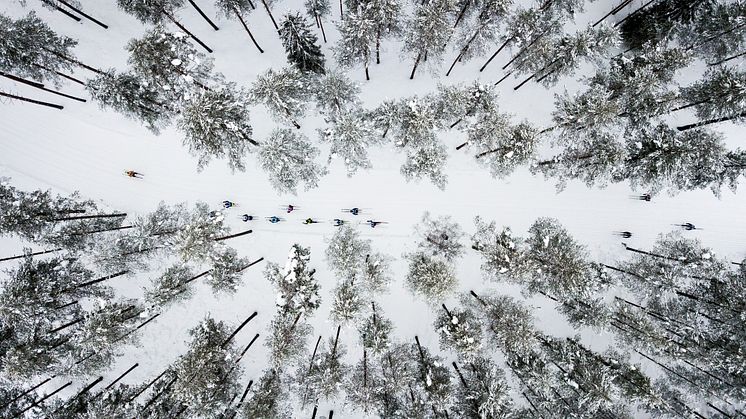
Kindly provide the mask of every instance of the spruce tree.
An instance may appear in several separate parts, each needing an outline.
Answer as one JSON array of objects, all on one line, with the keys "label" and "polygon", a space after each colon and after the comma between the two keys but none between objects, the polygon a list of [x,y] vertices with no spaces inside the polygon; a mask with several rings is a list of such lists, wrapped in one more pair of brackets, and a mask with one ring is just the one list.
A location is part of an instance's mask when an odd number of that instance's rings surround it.
[{"label": "spruce tree", "polygon": [[15,19],[0,14],[0,71],[7,72],[20,77],[27,77],[40,82],[49,81],[59,86],[61,80],[60,72],[73,70],[73,56],[71,49],[76,46],[77,41],[65,36],[58,35],[32,11],[23,18]]},{"label": "spruce tree", "polygon": [[178,128],[184,132],[185,137],[183,141],[191,153],[198,156],[198,170],[202,170],[213,157],[226,158],[231,170],[245,170],[245,155],[254,147],[260,146],[258,142],[252,139],[252,129],[249,123],[249,100],[247,92],[241,89],[237,89],[234,83],[228,83],[214,89],[197,91],[191,95],[182,110],[178,122]]},{"label": "spruce tree", "polygon": [[309,267],[310,257],[310,249],[296,244],[291,247],[287,263],[283,269],[276,263],[267,263],[264,275],[266,279],[272,283],[278,291],[275,303],[282,316],[294,318],[298,314],[310,315],[320,306],[321,302],[319,294],[320,285],[314,276],[315,270]]},{"label": "spruce tree", "polygon": [[288,129],[276,129],[271,133],[269,138],[261,144],[258,154],[259,165],[268,173],[271,183],[277,191],[295,194],[300,184],[304,183],[304,189],[308,190],[317,186],[320,177],[326,174],[326,169],[313,161],[321,152],[309,142],[306,137]]},{"label": "spruce tree", "polygon": [[275,118],[290,122],[297,128],[301,128],[297,121],[305,114],[306,103],[310,97],[311,89],[308,80],[300,70],[294,67],[290,67],[277,71],[270,69],[258,76],[251,89],[250,94],[253,101],[264,104]]},{"label": "spruce tree", "polygon": [[455,288],[458,282],[455,276],[454,268],[447,262],[437,257],[433,257],[423,251],[419,251],[414,253],[405,255],[405,257],[409,262],[409,269],[406,278],[407,285],[413,293],[421,295],[427,301],[431,303],[436,303],[445,299]]},{"label": "spruce tree", "polygon": [[303,16],[298,12],[286,14],[281,22],[279,33],[287,55],[288,62],[292,65],[296,66],[302,72],[321,74],[325,74],[324,61],[324,56],[318,44],[318,39],[310,30],[310,26]]},{"label": "spruce tree", "polygon": [[362,169],[371,169],[372,165],[368,156],[368,148],[374,145],[380,144],[383,140],[378,133],[373,123],[359,109],[337,115],[332,124],[327,128],[318,130],[320,139],[331,144],[328,161],[330,162],[336,159],[341,159],[346,169],[348,178],[352,176]]},{"label": "spruce tree", "polygon": [[341,226],[329,240],[325,255],[329,268],[340,278],[356,278],[363,261],[371,252],[371,247],[370,240],[362,239],[358,231],[350,226],[346,224]]},{"label": "spruce tree", "polygon": [[353,278],[339,282],[335,290],[330,315],[331,319],[337,323],[347,324],[355,320],[360,314],[365,304],[362,299],[360,287]]},{"label": "spruce tree", "polygon": [[335,121],[343,115],[357,111],[359,104],[359,98],[360,90],[359,86],[342,73],[337,71],[331,71],[319,77],[314,84],[314,95],[317,109],[326,115],[328,119]]}]

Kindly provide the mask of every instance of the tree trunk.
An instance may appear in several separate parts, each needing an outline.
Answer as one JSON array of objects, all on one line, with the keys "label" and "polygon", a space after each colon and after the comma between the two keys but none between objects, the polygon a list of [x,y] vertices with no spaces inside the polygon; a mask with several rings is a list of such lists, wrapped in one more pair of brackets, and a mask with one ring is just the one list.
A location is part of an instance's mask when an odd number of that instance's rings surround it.
[{"label": "tree trunk", "polygon": [[46,67],[42,66],[38,64],[33,64],[35,67],[40,68],[48,72],[53,73],[59,76],[64,78],[81,85],[86,86],[86,83],[76,78],[60,72],[55,70],[52,70]]},{"label": "tree trunk", "polygon": [[55,51],[42,47],[45,51],[50,53],[64,60],[81,67],[85,69],[100,75],[107,74],[101,70],[87,65],[83,63],[78,60],[64,55]]},{"label": "tree trunk", "polygon": [[730,57],[721,60],[714,63],[708,63],[708,66],[711,66],[720,65],[724,63],[732,60],[746,55],[746,51],[740,53]]},{"label": "tree trunk", "polygon": [[279,32],[279,27],[276,22],[267,3],[266,4],[266,0],[261,0],[265,8],[265,9],[269,16],[276,30]]},{"label": "tree trunk", "polygon": [[240,400],[238,406],[242,405],[253,383],[253,380],[250,380],[245,389]]},{"label": "tree trunk", "polygon": [[20,83],[28,85],[37,88],[42,89],[44,88],[44,84],[42,83],[24,79],[20,77],[19,77],[6,73],[0,71],[0,76],[16,81]]},{"label": "tree trunk", "polygon": [[18,400],[37,389],[51,380],[57,376],[55,375],[52,376],[44,380],[38,384],[24,391],[20,394],[11,400],[7,402],[2,405],[0,405],[0,409],[4,409],[5,407],[9,406]]},{"label": "tree trunk", "polygon": [[603,21],[610,16],[615,14],[628,5],[633,0],[623,0],[622,3],[615,7],[605,15],[594,23],[591,27],[595,27],[598,25]]},{"label": "tree trunk", "polygon": [[381,30],[380,25],[377,29],[376,40],[376,64],[380,64],[380,50],[381,34]]},{"label": "tree trunk", "polygon": [[[108,390],[111,388],[118,382],[133,370],[139,366],[139,363],[136,363],[128,369],[108,385],[104,388],[104,391]],[[102,392],[97,395],[93,397],[96,397],[101,394],[102,394]]]},{"label": "tree trunk", "polygon": [[247,325],[253,318],[257,316],[258,313],[255,311],[238,326],[221,344],[220,346],[224,349],[227,344],[239,333],[241,329]]},{"label": "tree trunk", "polygon": [[188,30],[177,20],[169,13],[164,10],[163,12],[165,16],[174,23],[177,27],[188,35],[209,53],[213,53],[213,50],[191,32]]},{"label": "tree trunk", "polygon": [[418,55],[416,59],[410,75],[410,80],[414,78],[416,70],[421,59],[422,53],[418,53]]},{"label": "tree trunk", "polygon": [[56,389],[52,392],[44,396],[40,399],[34,402],[28,406],[16,415],[16,417],[23,417],[23,414],[34,407],[35,407],[54,395],[71,385],[72,385],[72,381],[68,381],[67,383]]},{"label": "tree trunk", "polygon": [[333,348],[331,353],[333,358],[336,354],[336,352],[338,344],[339,335],[341,330],[341,326],[338,326],[336,333],[335,339],[333,344]]},{"label": "tree trunk", "polygon": [[480,69],[481,70],[478,71],[483,72],[484,70],[499,53],[515,38],[515,36],[511,36],[511,37],[505,40],[503,44],[495,51]]},{"label": "tree trunk", "polygon": [[209,269],[185,281],[184,281],[175,287],[170,290],[171,291],[175,290],[178,288],[182,287],[187,284],[204,276],[208,274],[213,270]]},{"label": "tree trunk", "polygon": [[495,82],[494,86],[500,85],[499,84],[510,76],[513,72],[514,71],[509,71],[511,72],[506,73],[501,79],[496,82]]},{"label": "tree trunk", "polygon": [[192,6],[201,16],[215,31],[219,31],[219,28],[202,10],[193,0],[189,0],[189,2]]},{"label": "tree trunk", "polygon": [[103,229],[88,231],[80,232],[76,232],[68,234],[68,236],[81,236],[100,233],[105,232],[117,231],[129,229],[134,228],[134,226],[132,225],[125,225],[127,226],[122,226],[118,227]]},{"label": "tree trunk", "polygon": [[367,64],[365,66],[365,74],[366,80],[370,80],[369,74],[369,70]]},{"label": "tree trunk", "polygon": [[339,0],[340,17],[341,18],[343,18],[343,1],[341,0]]},{"label": "tree trunk", "polygon": [[246,347],[243,349],[235,363],[237,364],[240,360],[251,347],[259,337],[260,335],[261,334],[257,333],[255,335]]},{"label": "tree trunk", "polygon": [[463,53],[463,49],[457,56],[452,63],[449,68],[446,74],[446,76],[449,76],[455,65],[460,59]]},{"label": "tree trunk", "polygon": [[327,43],[327,39],[326,37],[324,28],[322,19],[319,16],[319,25],[321,30],[324,43]]},{"label": "tree trunk", "polygon": [[455,361],[451,363],[456,372],[464,388],[468,389],[469,387],[460,370],[458,366]]},{"label": "tree trunk", "polygon": [[738,114],[724,117],[706,120],[691,124],[676,127],[678,131],[684,131],[708,125],[726,121],[735,120],[746,117],[746,111],[745,111]]},{"label": "tree trunk", "polygon": [[365,388],[367,388],[367,349],[364,348],[363,359],[363,383]]},{"label": "tree trunk", "polygon": [[415,339],[416,343],[421,361],[424,362],[424,353],[419,340],[418,336],[416,334]]},{"label": "tree trunk", "polygon": [[456,147],[456,150],[459,150],[467,145],[468,145],[469,141],[465,141],[465,142],[461,144]]},{"label": "tree trunk", "polygon": [[509,60],[510,61],[501,68],[504,70],[508,68],[512,63],[527,51],[537,42],[545,35],[545,31],[534,38],[528,45],[524,47],[516,54]]},{"label": "tree trunk", "polygon": [[240,268],[239,272],[240,272],[264,260],[264,257],[262,257],[258,259],[241,268]]},{"label": "tree trunk", "polygon": [[0,262],[18,259],[24,258],[28,256],[33,256],[40,255],[57,252],[63,250],[62,248],[58,248],[54,249],[36,252],[21,255],[2,258],[0,258]]},{"label": "tree trunk", "polygon": [[47,102],[31,99],[3,92],[0,92],[0,96],[7,97],[13,99],[19,100],[30,103],[62,110],[64,106]]},{"label": "tree trunk", "polygon": [[65,221],[70,221],[86,219],[112,218],[123,217],[127,216],[127,213],[113,213],[111,214],[100,214],[80,216],[76,216],[66,217],[51,219],[50,221],[54,222]]},{"label": "tree trunk", "polygon": [[92,17],[87,14],[81,10],[75,7],[66,1],[64,0],[56,0],[60,3],[64,5],[82,16],[105,29],[108,29],[108,25],[107,25]]},{"label": "tree trunk", "polygon": [[43,4],[44,3],[52,7],[56,10],[60,12],[69,17],[77,22],[81,22],[81,18],[62,8],[58,6],[49,0],[41,0]]},{"label": "tree trunk", "polygon": [[253,232],[254,231],[250,229],[245,231],[217,238],[214,239],[214,241],[221,241],[230,239],[238,237],[249,234]]},{"label": "tree trunk", "polygon": [[264,53],[264,50],[260,47],[242,16],[240,12],[239,11],[234,9],[234,12],[252,41],[260,53]]},{"label": "tree trunk", "polygon": [[144,387],[137,392],[133,397],[128,400],[128,402],[132,402],[154,384],[167,373],[170,372],[168,368],[165,370],[150,382]]},{"label": "tree trunk", "polygon": [[330,410],[329,414],[327,419],[333,419],[333,417],[334,411],[332,410]]},{"label": "tree trunk", "polygon": [[315,358],[322,336],[320,335],[318,338],[313,351],[312,354],[309,364],[309,368],[308,372],[310,373],[312,370],[313,366],[313,362]]},{"label": "tree trunk", "polygon": [[81,322],[86,319],[83,317],[81,317],[76,319],[62,325],[47,332],[49,334],[53,334],[66,328],[72,326]]},{"label": "tree trunk", "polygon": [[126,270],[96,279],[84,282],[76,285],[61,292],[67,292],[73,289],[77,289],[82,288],[114,278],[125,275],[130,272]]},{"label": "tree trunk", "polygon": [[451,313],[445,304],[443,302],[442,307],[450,319],[453,317]]},{"label": "tree trunk", "polygon": [[455,21],[453,28],[456,28],[460,22],[463,18],[470,4],[470,0],[466,0],[464,4],[460,10],[456,20]]}]

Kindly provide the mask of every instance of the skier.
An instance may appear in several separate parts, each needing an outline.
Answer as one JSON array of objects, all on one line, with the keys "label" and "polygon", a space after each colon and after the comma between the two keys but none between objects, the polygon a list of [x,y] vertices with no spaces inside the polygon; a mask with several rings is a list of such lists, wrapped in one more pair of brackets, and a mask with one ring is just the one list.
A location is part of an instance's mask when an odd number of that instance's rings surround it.
[{"label": "skier", "polygon": [[288,214],[289,213],[290,213],[296,208],[292,205],[288,205],[286,210]]},{"label": "skier", "polygon": [[619,232],[616,234],[624,238],[628,238],[632,237],[632,233],[628,231],[621,231],[623,232]]},{"label": "skier", "polygon": [[349,211],[352,215],[356,215],[355,216],[359,214],[359,208],[356,207],[349,210]]},{"label": "skier", "polygon": [[371,220],[367,220],[366,222],[371,228],[375,228],[378,225],[383,223],[383,222]]},{"label": "skier", "polygon": [[223,203],[224,208],[230,208],[234,206],[235,204],[232,202],[228,200],[224,200]]},{"label": "skier", "polygon": [[334,219],[333,221],[333,225],[336,227],[342,226],[344,223],[344,221],[340,219]]},{"label": "skier", "polygon": [[243,214],[242,216],[242,220],[245,222],[247,222],[252,220],[255,218],[252,216],[247,214]]},{"label": "skier", "polygon": [[308,218],[304,220],[304,224],[310,224],[319,223],[319,221],[317,221],[309,217],[310,218]]},{"label": "skier", "polygon": [[269,222],[274,224],[277,223],[278,223],[282,220],[278,217],[276,216],[272,216],[268,218],[268,220]]},{"label": "skier", "polygon": [[639,200],[643,200],[647,202],[650,202],[652,198],[651,195],[652,194],[646,193],[644,194],[639,196],[638,198]]},{"label": "skier", "polygon": [[128,177],[135,178],[143,178],[143,175],[140,173],[132,170],[128,170],[124,172]]},{"label": "skier", "polygon": [[695,230],[696,228],[696,226],[691,223],[687,222],[688,223],[681,224],[679,225],[683,228],[688,231]]}]

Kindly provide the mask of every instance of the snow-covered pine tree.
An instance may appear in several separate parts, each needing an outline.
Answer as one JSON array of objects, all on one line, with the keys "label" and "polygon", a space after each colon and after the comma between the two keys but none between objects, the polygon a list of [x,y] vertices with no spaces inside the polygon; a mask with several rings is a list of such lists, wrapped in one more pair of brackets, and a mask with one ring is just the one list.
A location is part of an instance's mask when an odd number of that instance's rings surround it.
[{"label": "snow-covered pine tree", "polygon": [[296,244],[291,247],[287,262],[282,269],[279,264],[268,262],[264,274],[266,279],[276,287],[278,293],[275,302],[281,315],[292,318],[300,314],[309,316],[320,306],[321,300],[319,294],[320,285],[314,276],[315,270],[309,267],[310,257],[310,249]]},{"label": "snow-covered pine tree", "polygon": [[439,336],[441,349],[454,351],[460,358],[469,361],[480,354],[482,349],[482,332],[480,324],[473,312],[468,309],[453,308],[449,310],[444,303],[442,306],[443,310],[438,316],[434,322],[434,327]]},{"label": "snow-covered pine tree", "polygon": [[439,142],[432,142],[416,148],[407,150],[405,163],[400,167],[400,172],[404,178],[408,181],[418,180],[422,178],[427,178],[439,189],[444,190],[447,182],[447,175],[443,172],[447,157],[447,152],[445,146]]},{"label": "snow-covered pine tree", "polygon": [[445,361],[439,356],[431,354],[429,350],[421,345],[418,337],[415,336],[415,344],[411,345],[410,355],[415,366],[416,382],[410,388],[414,387],[417,392],[422,392],[427,402],[426,408],[431,409],[436,418],[440,412],[449,410],[452,400],[452,386],[450,373],[448,369],[445,365]]},{"label": "snow-covered pine tree", "polygon": [[365,69],[366,80],[370,80],[369,71],[369,66],[372,60],[373,49],[377,39],[378,29],[378,25],[374,17],[366,12],[361,6],[354,10],[349,10],[346,14],[343,20],[338,23],[338,29],[341,37],[339,44],[334,48],[334,53],[338,63],[344,67],[351,67],[360,64]]},{"label": "snow-covered pine tree", "polygon": [[362,358],[352,369],[344,383],[344,389],[347,401],[352,404],[353,408],[367,414],[380,410],[383,403],[380,396],[383,380],[381,370],[375,367],[376,364],[364,347]]},{"label": "snow-covered pine tree", "polygon": [[456,7],[454,0],[428,0],[421,3],[416,4],[413,15],[403,24],[404,30],[402,52],[414,60],[414,64],[410,75],[410,79],[414,78],[417,68],[422,61],[439,64],[445,51],[454,27],[453,16]]},{"label": "snow-covered pine tree", "polygon": [[655,194],[666,189],[670,194],[685,191],[709,188],[715,195],[719,195],[723,186],[727,186],[734,191],[737,187],[739,178],[746,173],[746,151],[738,149],[731,151],[725,148],[722,134],[699,128],[679,133],[662,123],[656,126],[644,126],[628,134],[626,146],[627,153],[622,179],[627,180],[633,188],[640,188]]},{"label": "snow-covered pine tree", "polygon": [[287,129],[275,129],[267,140],[261,143],[258,155],[258,161],[263,170],[268,173],[271,182],[275,189],[281,192],[295,194],[300,184],[304,183],[304,189],[308,190],[316,187],[320,177],[326,174],[326,169],[314,161],[320,153],[319,149],[313,146],[304,135]]},{"label": "snow-covered pine tree", "polygon": [[234,362],[237,355],[237,350],[234,343],[229,340],[230,330],[224,323],[208,317],[195,327],[189,330],[190,339],[187,352],[181,356],[173,365],[173,370],[177,378],[170,389],[171,395],[187,407],[185,413],[189,416],[214,416],[225,410],[235,392],[238,391],[241,368]]},{"label": "snow-covered pine tree", "polygon": [[270,69],[258,76],[252,86],[250,93],[253,101],[264,104],[272,115],[279,120],[291,122],[297,128],[301,128],[296,119],[303,117],[307,103],[310,98],[311,90],[308,79],[300,70],[294,67],[287,67],[277,71]]},{"label": "snow-covered pine tree", "polygon": [[738,54],[746,49],[746,36],[743,30],[743,17],[746,12],[746,5],[740,1],[729,3],[714,3],[709,10],[695,15],[691,25],[677,25],[673,30],[680,45],[684,45],[688,49],[709,62],[716,62]]},{"label": "snow-covered pine tree", "polygon": [[597,61],[608,56],[609,50],[618,44],[618,33],[613,27],[602,25],[596,27],[588,27],[573,34],[541,39],[545,41],[540,45],[535,45],[529,48],[516,60],[511,63],[514,72],[531,75],[514,89],[517,89],[527,82],[533,79],[547,87],[552,86],[562,77],[573,73],[582,61]]},{"label": "snow-covered pine tree", "polygon": [[508,296],[498,295],[479,295],[472,291],[462,296],[461,300],[465,307],[469,308],[480,316],[483,323],[483,329],[487,338],[506,355],[512,354],[518,357],[527,356],[538,344],[532,311],[524,303]]},{"label": "snow-covered pine tree", "polygon": [[340,278],[356,278],[366,256],[371,253],[371,247],[370,240],[360,238],[359,231],[346,224],[339,227],[329,241],[325,254],[326,259],[330,269]]},{"label": "snow-covered pine tree", "polygon": [[404,255],[409,262],[409,267],[406,279],[407,285],[414,294],[420,295],[427,301],[434,304],[444,300],[455,288],[458,282],[455,276],[454,268],[446,261],[439,258],[433,257],[422,251]]},{"label": "snow-covered pine tree", "polygon": [[128,62],[131,66],[134,73],[138,76],[151,88],[157,91],[167,105],[178,107],[191,96],[197,87],[207,89],[207,85],[212,79],[212,60],[196,50],[184,34],[168,32],[163,26],[157,26],[146,32],[141,38],[129,40],[127,47],[129,54]]},{"label": "snow-covered pine tree", "polygon": [[227,19],[231,19],[234,17],[238,19],[254,44],[261,54],[264,52],[255,39],[253,34],[249,28],[244,16],[254,10],[255,8],[251,0],[215,0],[215,6],[219,12],[224,15]]},{"label": "snow-covered pine tree", "polygon": [[486,0],[488,1],[475,2],[472,13],[476,17],[472,20],[470,19],[457,27],[455,41],[455,49],[458,53],[446,74],[449,76],[457,61],[467,61],[483,55],[489,47],[496,43],[500,33],[500,27],[505,19],[509,14],[510,8],[512,4],[512,0]]},{"label": "snow-covered pine tree", "polygon": [[184,224],[179,228],[177,233],[173,236],[171,244],[171,250],[179,256],[183,262],[196,261],[194,262],[208,261],[218,245],[217,239],[223,237],[228,233],[229,229],[224,223],[224,219],[222,215],[211,212],[207,204],[198,202],[190,213],[185,217]]},{"label": "snow-covered pine tree", "polygon": [[269,332],[265,345],[269,350],[269,361],[273,368],[279,368],[286,367],[293,362],[303,358],[307,352],[306,341],[313,329],[310,325],[300,320],[303,313],[299,313],[294,316],[283,315],[281,311],[273,318],[269,328]]},{"label": "snow-covered pine tree", "polygon": [[453,221],[450,216],[443,216],[432,218],[429,212],[425,212],[422,217],[421,222],[415,228],[417,234],[421,239],[418,244],[418,249],[422,252],[431,254],[434,257],[440,257],[450,262],[453,262],[464,254],[464,247],[460,240],[465,236],[459,224]]},{"label": "snow-covered pine tree", "polygon": [[315,80],[313,91],[317,109],[326,115],[330,120],[335,121],[345,114],[357,111],[359,104],[359,98],[360,90],[359,86],[343,73],[336,71],[329,71]]},{"label": "snow-covered pine tree", "polygon": [[475,159],[480,163],[488,167],[493,177],[502,178],[509,176],[516,168],[533,160],[539,144],[538,129],[526,121],[501,129],[503,120],[499,113],[491,114],[485,112],[483,117],[467,128],[469,144],[473,144],[475,148],[484,150],[475,155]]},{"label": "snow-covered pine tree", "polygon": [[363,321],[358,330],[360,335],[361,345],[375,355],[380,355],[388,351],[392,344],[392,339],[391,334],[393,330],[393,325],[392,321],[385,317],[381,309],[373,302],[371,305],[372,309],[369,315]]},{"label": "snow-covered pine tree", "polygon": [[360,276],[361,286],[363,286],[369,294],[374,295],[385,291],[392,280],[391,274],[390,263],[391,257],[379,252],[375,252],[366,256],[361,267]]},{"label": "snow-covered pine tree", "polygon": [[399,37],[403,31],[404,15],[403,10],[404,6],[400,0],[368,0],[361,3],[365,10],[365,14],[369,16],[376,24],[376,63],[380,65],[380,53],[382,40]]},{"label": "snow-covered pine tree", "polygon": [[117,4],[121,10],[133,16],[140,21],[144,23],[155,24],[159,24],[163,22],[166,17],[172,17],[184,4],[185,0],[117,0]]},{"label": "snow-covered pine tree", "polygon": [[323,18],[330,14],[331,8],[330,0],[305,0],[304,4],[307,14],[314,19],[314,22],[316,22],[318,28],[321,29],[324,39],[325,44],[326,42],[326,37],[325,32],[323,28]]},{"label": "snow-covered pine tree", "polygon": [[318,38],[310,30],[310,25],[302,15],[298,12],[286,14],[280,24],[279,34],[287,55],[288,62],[298,68],[301,72],[321,74],[325,74],[325,61],[324,56],[318,44]]},{"label": "snow-covered pine tree", "polygon": [[338,158],[342,160],[349,177],[357,173],[360,169],[368,170],[372,167],[368,154],[368,148],[386,141],[379,134],[373,122],[360,110],[349,111],[337,115],[329,127],[318,130],[320,139],[330,143],[329,162]]},{"label": "snow-covered pine tree", "polygon": [[239,413],[239,417],[247,419],[262,418],[282,418],[291,417],[291,410],[287,400],[289,396],[287,393],[287,385],[282,382],[283,378],[277,370],[269,369],[264,371],[262,375],[252,387],[251,394],[243,405]]},{"label": "snow-covered pine tree", "polygon": [[149,88],[142,78],[130,72],[117,73],[115,69],[111,69],[87,81],[86,90],[102,109],[110,108],[129,118],[142,123],[151,131],[156,134],[163,128],[169,124],[174,115],[173,109],[162,102],[161,96],[158,91]]},{"label": "snow-covered pine tree", "polygon": [[707,71],[702,80],[681,89],[681,99],[686,104],[682,107],[694,107],[700,122],[686,126],[688,129],[716,122],[729,121],[736,123],[744,123],[746,116],[744,112],[746,108],[746,71],[741,71],[732,67],[722,66]]},{"label": "snow-covered pine tree", "polygon": [[242,282],[242,274],[245,269],[249,267],[251,263],[249,259],[245,257],[239,257],[235,249],[225,246],[221,246],[210,256],[212,268],[205,278],[204,282],[212,288],[213,293],[235,293],[238,287]]},{"label": "snow-covered pine tree", "polygon": [[346,351],[345,345],[339,342],[339,326],[335,338],[330,338],[327,345],[319,350],[306,378],[306,383],[314,399],[322,398],[328,400],[333,399],[337,397],[350,370],[350,366],[344,362]]},{"label": "snow-covered pine tree", "polygon": [[30,78],[39,82],[46,81],[59,85],[61,81],[59,72],[71,70],[74,65],[72,60],[74,56],[71,50],[78,42],[68,37],[58,35],[32,11],[23,18],[16,19],[0,14],[0,71],[11,73],[16,76]]},{"label": "snow-covered pine tree", "polygon": [[335,289],[330,314],[331,319],[337,323],[347,324],[355,320],[361,313],[365,304],[362,299],[360,287],[354,278],[345,280],[339,283]]},{"label": "snow-covered pine tree", "polygon": [[145,289],[144,297],[148,306],[158,310],[164,310],[173,304],[190,299],[193,293],[193,289],[188,282],[195,276],[194,272],[186,265],[178,264],[169,267],[160,275],[152,279],[150,287]]},{"label": "snow-covered pine tree", "polygon": [[213,157],[226,159],[231,170],[245,171],[245,156],[254,147],[258,147],[259,143],[252,139],[252,129],[249,123],[249,100],[248,93],[242,89],[236,87],[235,83],[225,83],[217,87],[206,90],[195,91],[188,99],[183,107],[178,120],[178,128],[183,131],[185,137],[183,141],[192,154],[198,156],[198,170],[202,170]]},{"label": "snow-covered pine tree", "polygon": [[480,419],[484,418],[505,419],[514,417],[514,406],[504,371],[488,358],[478,357],[459,368],[454,361],[453,365],[460,380],[455,385],[455,389],[453,409],[459,418],[472,419]]}]

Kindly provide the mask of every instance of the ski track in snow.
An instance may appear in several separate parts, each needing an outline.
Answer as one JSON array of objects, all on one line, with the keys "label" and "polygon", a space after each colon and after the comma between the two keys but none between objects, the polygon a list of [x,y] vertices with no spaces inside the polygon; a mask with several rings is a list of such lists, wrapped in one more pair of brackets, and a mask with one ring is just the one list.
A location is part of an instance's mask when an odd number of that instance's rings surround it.
[{"label": "ski track in snow", "polygon": [[[333,217],[353,222],[375,219],[390,223],[374,229],[359,224],[362,237],[372,240],[374,249],[394,256],[394,281],[389,292],[377,298],[386,315],[395,321],[397,338],[411,343],[416,333],[424,345],[437,352],[439,343],[432,325],[436,312],[402,286],[407,264],[399,257],[416,246],[413,227],[426,209],[434,215],[452,215],[470,235],[475,215],[512,227],[520,236],[538,216],[556,217],[598,260],[608,262],[626,255],[613,231],[630,230],[635,236],[624,241],[635,247],[648,248],[658,234],[675,230],[674,224],[690,221],[703,229],[685,233],[735,261],[746,256],[746,193],[735,195],[725,189],[720,200],[707,191],[687,192],[674,197],[658,196],[650,204],[628,198],[637,193],[622,184],[592,190],[574,181],[558,195],[551,180],[531,176],[524,167],[505,180],[495,180],[465,152],[454,150],[462,135],[453,130],[440,133],[449,150],[447,190],[441,191],[425,181],[407,184],[398,172],[403,156],[390,148],[371,148],[372,170],[347,178],[341,162],[334,161],[317,189],[299,192],[296,197],[274,193],[264,174],[249,160],[247,172],[231,174],[223,161],[214,161],[201,173],[196,172],[196,162],[182,146],[179,134],[171,127],[156,137],[140,125],[110,111],[100,111],[95,103],[77,103],[2,79],[0,89],[65,105],[61,111],[19,103],[0,103],[0,175],[10,176],[19,188],[50,188],[61,193],[76,191],[113,208],[136,214],[154,209],[160,200],[168,203],[205,201],[218,210],[226,198],[239,206],[223,211],[234,232],[249,227],[255,232],[229,242],[244,255],[284,264],[289,247],[295,242],[311,247],[311,266],[318,269],[323,305],[311,322],[315,329],[307,345],[312,346],[317,336],[331,337],[337,325],[328,320],[329,303],[336,281],[324,263],[325,242],[334,232]],[[246,345],[257,332],[261,337],[241,362],[245,369],[244,382],[258,377],[265,366],[266,352],[261,344],[274,311],[274,290],[261,274],[264,263],[246,270],[243,285],[235,295],[214,297],[205,285],[197,283],[194,298],[171,309],[143,329],[140,348],[130,348],[103,377],[106,384],[137,361],[141,365],[123,380],[129,384],[151,379],[185,350],[186,331],[207,314],[235,325],[256,309],[260,313],[236,338],[237,345]],[[265,54],[259,54],[237,21],[215,20],[221,31],[214,32],[188,4],[179,14],[184,24],[214,49],[215,69],[245,88],[266,68],[285,66],[284,51],[265,11],[260,6],[246,18]],[[437,83],[469,82],[477,78],[491,83],[503,76],[500,68],[510,55],[503,51],[483,74],[477,71],[487,57],[456,65],[451,77],[434,76],[421,66],[414,81],[409,81],[410,59],[399,62],[397,42],[384,41],[381,65],[371,65],[371,82],[366,82],[361,68],[350,69],[349,75],[361,85],[364,105],[371,108],[384,99],[433,92]],[[80,24],[31,2],[34,10],[57,31],[81,42],[75,50],[81,61],[100,68],[125,68],[125,41],[141,34],[145,27],[118,10],[113,1],[83,1],[85,11],[111,26],[108,31],[85,21]],[[577,83],[566,78],[550,91],[531,82],[515,93],[517,79],[509,78],[498,87],[503,110],[548,127],[554,92],[578,89]],[[468,249],[458,264],[460,291],[492,289],[521,298],[519,289],[513,285],[484,283],[479,272],[480,258]],[[543,298],[532,298],[540,327],[557,336],[576,333],[552,310],[552,304]],[[152,274],[116,278],[110,282],[125,296],[138,296]],[[255,138],[265,138],[276,125],[260,106],[251,110]],[[362,356],[355,328],[345,326],[339,340],[349,347],[348,361],[353,362]],[[329,43],[322,45],[329,66],[336,67],[329,47],[339,38],[334,25],[340,14],[333,6],[331,20],[324,21]],[[601,1],[586,5],[590,10],[577,18],[578,26],[596,20],[613,4]],[[321,402],[319,412],[335,411],[335,418],[363,417],[337,402]],[[311,110],[300,130],[318,144],[316,130],[324,120]],[[583,341],[598,349],[608,344],[610,337],[583,330]],[[730,123],[715,128],[727,132],[732,147],[742,145],[742,132]],[[259,217],[278,215],[286,220],[274,226],[262,218],[244,224],[239,218],[244,212]],[[3,238],[0,243],[3,254],[19,254],[22,244]],[[26,12],[18,4],[3,2],[0,11],[17,18]],[[286,9],[303,9],[299,0],[286,1],[273,12],[278,20]],[[58,90],[87,98],[81,86],[67,82]],[[680,112],[670,117],[672,123],[693,121],[692,113]],[[143,180],[128,179],[122,172],[128,168],[146,174]],[[367,210],[357,217],[339,211],[356,206]],[[290,201],[301,208],[289,215],[279,208]],[[212,17],[215,11],[212,2],[200,1],[200,6]],[[306,217],[323,220],[323,224],[308,226],[301,224]],[[63,381],[57,378],[41,389],[49,391]],[[446,66],[456,53],[450,50],[445,56]],[[79,69],[75,76],[88,78],[91,74]],[[307,418],[310,408],[295,414]],[[638,0],[627,7],[639,7]],[[454,354],[443,353],[450,361]]]}]

